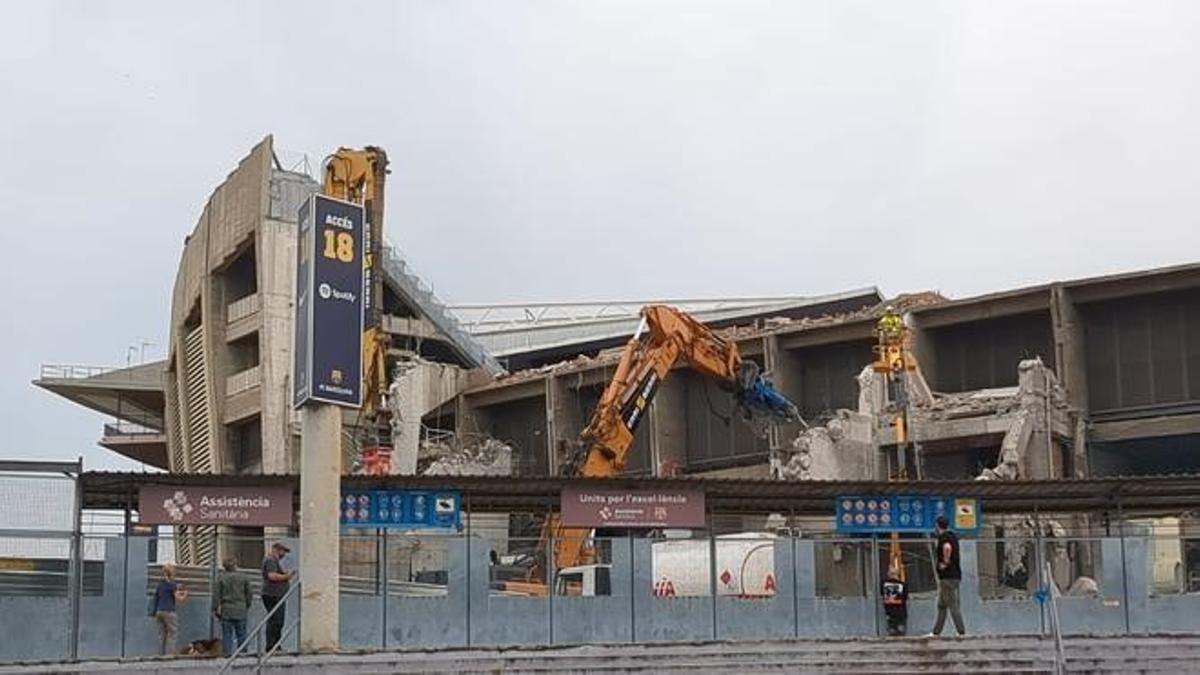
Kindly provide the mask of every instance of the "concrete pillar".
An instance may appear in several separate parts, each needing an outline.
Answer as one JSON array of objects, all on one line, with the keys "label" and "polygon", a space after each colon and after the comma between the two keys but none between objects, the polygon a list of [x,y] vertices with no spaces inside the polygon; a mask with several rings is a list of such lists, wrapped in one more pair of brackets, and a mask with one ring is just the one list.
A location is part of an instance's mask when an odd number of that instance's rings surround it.
[{"label": "concrete pillar", "polygon": [[1051,393],[1048,371],[1041,367],[1021,367],[1018,374],[1020,390],[1023,398],[1024,416],[1024,424],[1030,426],[1026,440],[1017,448],[1021,464],[1021,478],[1029,480],[1057,478],[1055,455],[1057,451],[1053,443],[1051,423],[1052,412],[1048,410]]},{"label": "concrete pillar", "polygon": [[559,469],[567,458],[571,446],[568,437],[568,429],[573,426],[567,412],[570,407],[565,403],[572,395],[562,378],[556,377],[552,374],[546,377],[545,386],[546,426],[547,451],[549,455],[549,475],[558,475]]},{"label": "concrete pillar", "polygon": [[677,371],[674,376],[663,380],[650,408],[651,447],[645,450],[652,453],[652,468],[654,476],[669,475],[686,467],[687,459],[686,447],[687,441],[687,375]]},{"label": "concrete pillar", "polygon": [[257,235],[255,252],[257,263],[260,328],[261,421],[262,473],[289,473],[294,471],[296,446],[292,445],[292,423],[297,417],[291,405],[293,355],[292,330],[295,310],[294,305],[297,227],[294,223],[265,220]]},{"label": "concrete pillar", "polygon": [[455,407],[455,414],[456,434],[461,438],[476,434],[487,433],[490,427],[490,422],[486,413],[473,404],[466,395],[459,395],[456,400]]},{"label": "concrete pillar", "polygon": [[927,329],[923,327],[919,317],[913,314],[908,314],[905,318],[910,330],[910,350],[917,360],[922,375],[929,388],[936,389],[937,377],[937,363],[933,340]]},{"label": "concrete pillar", "polygon": [[[802,405],[801,397],[802,393],[801,373],[798,359],[790,354],[780,346],[778,336],[772,334],[765,337],[763,341],[765,370],[776,389],[798,406]],[[769,432],[769,448],[775,450],[790,448],[793,441],[804,428],[799,424],[772,425]]]},{"label": "concrete pillar", "polygon": [[339,568],[340,548],[339,515],[341,464],[341,409],[335,405],[311,404],[304,408],[302,437],[300,537],[303,543],[300,553],[301,613],[300,651],[306,653],[336,651],[339,643]]},{"label": "concrete pillar", "polygon": [[391,422],[392,456],[392,473],[399,475],[415,475],[419,456],[421,421],[423,413],[430,407],[428,396],[431,381],[437,376],[438,365],[414,359],[401,362],[397,367],[397,376],[389,386],[388,406],[392,416]]},{"label": "concrete pillar", "polygon": [[1067,290],[1060,284],[1052,285],[1050,306],[1054,340],[1057,376],[1066,393],[1067,400],[1077,417],[1073,438],[1072,461],[1076,478],[1091,475],[1087,460],[1086,437],[1086,417],[1089,403],[1088,394],[1084,326],[1076,305]]}]

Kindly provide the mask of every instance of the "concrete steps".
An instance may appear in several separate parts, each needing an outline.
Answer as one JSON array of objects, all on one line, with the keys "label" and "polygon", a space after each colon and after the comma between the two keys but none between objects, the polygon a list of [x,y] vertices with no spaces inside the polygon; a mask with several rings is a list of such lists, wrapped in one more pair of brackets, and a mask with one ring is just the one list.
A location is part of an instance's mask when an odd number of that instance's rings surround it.
[{"label": "concrete steps", "polygon": [[[415,650],[308,656],[276,656],[264,671],[278,674],[305,673],[602,673],[872,673],[885,674],[954,672],[1024,674],[1055,672],[1054,640],[1039,636],[982,636],[965,638],[837,639],[775,640],[771,641],[628,644],[546,647]],[[1068,673],[1200,673],[1200,635],[1172,636],[1074,636],[1064,640]],[[93,662],[47,666],[0,667],[0,674],[44,672],[101,674],[118,672],[188,674],[213,672],[214,661],[170,660],[149,660],[132,662]],[[252,672],[254,660],[248,659],[234,667],[234,672]]]}]

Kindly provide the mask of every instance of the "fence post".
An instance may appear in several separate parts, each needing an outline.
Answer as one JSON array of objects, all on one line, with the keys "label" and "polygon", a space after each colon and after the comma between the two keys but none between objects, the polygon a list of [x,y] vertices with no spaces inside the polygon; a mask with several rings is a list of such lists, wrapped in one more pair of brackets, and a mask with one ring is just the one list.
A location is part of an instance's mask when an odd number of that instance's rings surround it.
[{"label": "fence post", "polygon": [[553,528],[547,528],[548,534],[546,553],[546,575],[548,630],[548,645],[554,645],[554,618],[553,613],[556,577],[555,552],[555,542]]},{"label": "fence post", "polygon": [[377,538],[382,540],[379,558],[379,569],[376,576],[381,578],[382,584],[381,640],[381,647],[386,650],[388,646],[388,610],[389,588],[388,547],[388,528],[379,528]]},{"label": "fence post", "polygon": [[[1037,577],[1038,591],[1044,587],[1049,590],[1048,583],[1052,583],[1052,580],[1046,579],[1046,567],[1044,557],[1041,525],[1037,509],[1035,504],[1035,510],[1033,515],[1035,535],[1034,541],[1035,549],[1034,563],[1037,569]],[[1039,603],[1039,615],[1041,623],[1041,633],[1045,634],[1047,630],[1047,622],[1046,607],[1045,603]]]},{"label": "fence post", "polygon": [[209,629],[206,636],[212,637],[215,625],[215,618],[213,612],[216,608],[211,606],[211,601],[215,596],[215,591],[217,583],[218,558],[220,557],[218,532],[219,526],[213,526],[211,540],[212,542],[209,575],[209,587],[210,609],[208,613]]},{"label": "fence post", "polygon": [[1126,630],[1126,634],[1132,633],[1128,571],[1128,559],[1126,550],[1125,521],[1122,504],[1119,498],[1117,502],[1118,514],[1118,527],[1120,542],[1122,574],[1122,587],[1124,615]]},{"label": "fence post", "polygon": [[880,570],[879,545],[877,535],[872,532],[871,541],[871,554],[870,559],[872,568],[872,572],[868,577],[868,583],[872,584],[867,594],[868,599],[872,608],[872,613],[874,620],[874,625],[875,633],[877,637],[882,635],[880,621],[881,605],[881,601],[878,595],[880,587],[880,581],[878,577]]},{"label": "fence post", "polygon": [[636,601],[635,597],[636,581],[636,569],[634,555],[634,542],[632,530],[627,530],[629,576],[629,589],[630,593],[629,597],[630,613],[630,643],[636,643]]},{"label": "fence post", "polygon": [[[473,593],[471,574],[472,565],[471,550],[471,528],[470,491],[465,494],[465,506],[467,513],[465,536],[465,608],[466,646],[470,647],[472,643],[471,604],[471,600]],[[411,570],[411,553],[410,555],[410,572]]]},{"label": "fence post", "polygon": [[710,524],[709,533],[709,570],[711,610],[712,620],[712,638],[714,641],[718,639],[718,619],[717,600],[718,590],[716,580],[716,554],[717,550],[715,533]]},{"label": "fence post", "polygon": [[[82,530],[83,491],[79,473],[74,475],[74,519],[70,550],[71,556],[69,563],[68,585],[70,616],[69,659],[77,662],[79,653],[79,637],[83,571]],[[79,465],[82,467],[82,458]]]},{"label": "fence post", "polygon": [[799,578],[797,549],[798,543],[798,539],[795,535],[794,529],[789,528],[790,553],[792,564],[792,577],[791,581],[793,612],[793,636],[798,639],[799,637],[799,588],[798,584]]},{"label": "fence post", "polygon": [[131,514],[131,506],[127,500],[124,512],[122,534],[123,546],[122,587],[121,633],[120,644],[120,658],[126,658],[128,621],[128,593],[130,566],[130,538],[131,528],[130,524]]}]

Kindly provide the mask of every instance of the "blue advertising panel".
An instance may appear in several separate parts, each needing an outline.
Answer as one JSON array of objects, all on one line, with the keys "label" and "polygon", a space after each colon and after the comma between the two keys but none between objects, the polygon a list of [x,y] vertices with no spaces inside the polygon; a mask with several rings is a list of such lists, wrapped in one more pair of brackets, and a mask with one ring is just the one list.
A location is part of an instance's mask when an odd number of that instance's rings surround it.
[{"label": "blue advertising panel", "polygon": [[980,501],[972,498],[910,496],[855,495],[838,497],[836,505],[836,532],[852,534],[901,532],[927,533],[931,531],[938,516],[945,515],[950,522],[951,529],[963,534],[977,534],[981,526],[982,514]]},{"label": "blue advertising panel", "polygon": [[461,530],[461,493],[453,490],[342,490],[340,524],[345,527]]},{"label": "blue advertising panel", "polygon": [[300,209],[297,254],[296,334],[293,404],[298,407],[311,400],[358,408],[362,401],[362,339],[364,315],[364,261],[365,257],[364,210],[361,205],[342,201],[321,195],[315,195]]}]

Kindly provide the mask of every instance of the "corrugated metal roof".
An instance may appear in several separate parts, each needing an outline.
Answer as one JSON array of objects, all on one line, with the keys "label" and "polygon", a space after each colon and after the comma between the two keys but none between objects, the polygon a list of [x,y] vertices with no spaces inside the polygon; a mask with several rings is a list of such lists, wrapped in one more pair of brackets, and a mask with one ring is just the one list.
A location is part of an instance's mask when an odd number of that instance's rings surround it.
[{"label": "corrugated metal roof", "polygon": [[[1063,480],[1015,481],[935,480],[900,482],[862,481],[815,481],[793,482],[762,480],[694,478],[618,479],[480,477],[344,477],[344,484],[367,489],[462,489],[470,509],[484,511],[540,509],[557,506],[561,490],[567,486],[653,490],[700,488],[705,492],[710,508],[717,512],[756,512],[779,511],[807,515],[833,515],[835,498],[844,495],[919,495],[978,498],[988,513],[1025,513],[1037,509],[1046,512],[1106,511],[1121,508],[1127,511],[1177,511],[1195,509],[1200,503],[1200,474],[1148,477],[1115,477]],[[119,509],[129,503],[136,507],[137,490],[143,485],[222,485],[247,487],[285,484],[299,490],[299,476],[287,475],[229,476],[196,474],[89,472],[82,474],[85,508]]]},{"label": "corrugated metal roof", "polygon": [[754,319],[787,315],[791,312],[859,299],[863,305],[874,305],[883,299],[876,287],[869,287],[820,296],[768,298],[599,302],[478,305],[456,305],[449,309],[459,316],[477,341],[498,357],[597,341],[626,338],[635,332],[643,305],[661,303],[679,307],[704,323],[751,323]]}]

